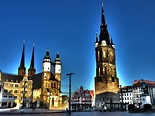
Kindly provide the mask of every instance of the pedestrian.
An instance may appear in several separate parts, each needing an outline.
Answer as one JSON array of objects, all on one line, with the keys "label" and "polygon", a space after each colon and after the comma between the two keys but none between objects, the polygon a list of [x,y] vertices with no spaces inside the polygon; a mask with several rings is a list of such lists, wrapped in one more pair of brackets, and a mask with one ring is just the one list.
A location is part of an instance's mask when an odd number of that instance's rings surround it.
[{"label": "pedestrian", "polygon": [[68,108],[66,108],[66,111],[68,115]]}]

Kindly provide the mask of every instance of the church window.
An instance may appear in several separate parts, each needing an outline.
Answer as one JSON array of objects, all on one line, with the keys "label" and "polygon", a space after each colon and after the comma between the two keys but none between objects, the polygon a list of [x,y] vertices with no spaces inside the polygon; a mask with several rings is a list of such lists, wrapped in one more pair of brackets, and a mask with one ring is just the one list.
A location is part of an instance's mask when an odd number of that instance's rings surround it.
[{"label": "church window", "polygon": [[15,90],[14,93],[18,93],[18,90]]},{"label": "church window", "polygon": [[10,87],[13,87],[13,84],[10,84]]}]

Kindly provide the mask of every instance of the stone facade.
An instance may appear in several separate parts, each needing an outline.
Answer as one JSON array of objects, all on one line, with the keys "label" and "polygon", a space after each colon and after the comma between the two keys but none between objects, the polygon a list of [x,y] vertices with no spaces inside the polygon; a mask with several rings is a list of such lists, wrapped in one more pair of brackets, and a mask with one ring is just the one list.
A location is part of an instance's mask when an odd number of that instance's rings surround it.
[{"label": "stone facade", "polygon": [[[43,107],[43,105],[46,105],[46,108],[52,109],[53,108],[61,108],[62,106],[61,84],[61,62],[59,57],[59,53],[57,53],[56,57],[54,62],[52,62],[48,51],[47,49],[46,54],[43,60],[42,67],[42,72],[37,74],[36,73],[35,74],[36,70],[34,67],[34,45],[33,47],[32,56],[31,60],[30,67],[28,70],[28,74],[26,74],[25,59],[25,45],[23,45],[23,49],[22,54],[20,65],[18,69],[18,75],[14,75],[1,72],[0,73],[0,82],[1,80],[4,84],[4,89],[13,96],[13,100],[11,102],[11,107],[14,102],[16,103],[18,108],[21,107],[31,107],[33,103],[34,105],[35,103],[35,107]],[[2,103],[9,100],[10,98],[7,97],[11,95],[5,95],[8,93],[4,92],[6,93],[2,93]],[[5,103],[6,107],[8,107],[8,103]]]},{"label": "stone facade", "polygon": [[119,79],[117,78],[116,67],[116,63],[115,65],[116,60],[115,55],[115,48],[113,43],[112,38],[110,38],[104,16],[103,5],[102,8],[102,18],[101,22],[100,31],[99,40],[98,38],[98,34],[96,34],[95,50],[96,56],[96,75],[94,81],[95,79],[95,90],[96,98],[95,102],[98,107],[99,102],[101,102],[105,97],[109,96],[109,98],[107,100],[111,98],[113,101],[118,102],[119,102],[119,97],[118,93],[119,89]]}]

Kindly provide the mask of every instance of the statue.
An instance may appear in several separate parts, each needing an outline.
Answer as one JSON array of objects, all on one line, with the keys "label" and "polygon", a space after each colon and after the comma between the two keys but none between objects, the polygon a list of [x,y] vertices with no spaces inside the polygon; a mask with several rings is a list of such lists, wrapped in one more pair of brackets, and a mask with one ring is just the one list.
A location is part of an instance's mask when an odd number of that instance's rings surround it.
[{"label": "statue", "polygon": [[148,91],[148,86],[143,79],[142,79],[140,83],[141,87],[142,91],[143,89],[143,94],[149,94]]},{"label": "statue", "polygon": [[151,102],[151,98],[148,91],[148,86],[143,79],[142,79],[140,83],[141,87],[141,88],[143,91],[143,93],[141,95],[141,105],[143,108],[145,104],[149,104],[152,105]]}]

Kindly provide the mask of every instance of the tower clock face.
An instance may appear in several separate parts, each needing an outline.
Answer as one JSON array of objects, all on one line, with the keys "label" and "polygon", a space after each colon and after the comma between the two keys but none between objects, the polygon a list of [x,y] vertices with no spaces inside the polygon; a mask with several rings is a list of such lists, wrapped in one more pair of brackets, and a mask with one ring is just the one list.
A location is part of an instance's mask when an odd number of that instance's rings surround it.
[{"label": "tower clock face", "polygon": [[106,46],[106,41],[104,39],[102,42],[103,47],[104,46]]}]

